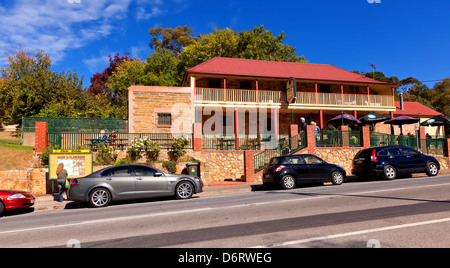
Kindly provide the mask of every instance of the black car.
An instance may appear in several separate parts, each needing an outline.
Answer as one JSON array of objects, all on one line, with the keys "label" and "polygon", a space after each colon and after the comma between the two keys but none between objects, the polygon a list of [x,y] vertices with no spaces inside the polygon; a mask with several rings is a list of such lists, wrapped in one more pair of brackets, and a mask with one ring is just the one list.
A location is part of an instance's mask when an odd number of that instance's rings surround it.
[{"label": "black car", "polygon": [[263,182],[265,186],[280,185],[284,189],[292,189],[299,183],[331,182],[336,185],[342,184],[346,178],[346,173],[344,169],[338,165],[330,164],[314,155],[304,154],[302,155],[295,155],[275,157],[270,160],[268,167],[266,167],[263,173]]},{"label": "black car", "polygon": [[352,174],[360,177],[365,176],[373,176],[380,175],[389,180],[393,180],[400,174],[409,174],[426,172],[428,176],[434,176],[438,175],[440,167],[438,160],[434,157],[423,154],[409,147],[403,146],[385,146],[381,147],[371,148],[359,151],[355,156],[352,162]]}]

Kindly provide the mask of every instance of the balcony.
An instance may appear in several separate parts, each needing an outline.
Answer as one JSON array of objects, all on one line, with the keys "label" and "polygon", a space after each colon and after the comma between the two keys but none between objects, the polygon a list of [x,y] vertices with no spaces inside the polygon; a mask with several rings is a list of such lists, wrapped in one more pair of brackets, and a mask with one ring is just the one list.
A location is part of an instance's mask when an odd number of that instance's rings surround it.
[{"label": "balcony", "polygon": [[[304,92],[298,92],[296,103],[288,105],[291,108],[299,107],[324,108],[337,108],[341,107],[368,108],[373,107],[380,108],[395,109],[394,100],[393,95],[381,95],[326,93]],[[246,90],[236,89],[201,88],[195,88],[195,101],[197,105],[210,104],[222,105],[231,104],[266,104],[285,105],[285,94],[281,91]]]}]

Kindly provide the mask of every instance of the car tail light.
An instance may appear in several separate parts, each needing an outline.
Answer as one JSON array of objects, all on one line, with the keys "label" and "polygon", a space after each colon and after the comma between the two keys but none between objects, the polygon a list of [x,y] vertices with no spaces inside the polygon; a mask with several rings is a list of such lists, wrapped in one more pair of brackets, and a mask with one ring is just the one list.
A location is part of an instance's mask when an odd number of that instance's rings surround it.
[{"label": "car tail light", "polygon": [[78,180],[76,179],[71,179],[70,184],[72,186],[74,186],[78,185]]},{"label": "car tail light", "polygon": [[281,165],[277,167],[274,171],[275,172],[279,172],[283,170],[283,169],[287,167],[283,165]]},{"label": "car tail light", "polygon": [[371,162],[377,162],[376,152],[376,148],[375,150],[374,148],[371,156]]}]

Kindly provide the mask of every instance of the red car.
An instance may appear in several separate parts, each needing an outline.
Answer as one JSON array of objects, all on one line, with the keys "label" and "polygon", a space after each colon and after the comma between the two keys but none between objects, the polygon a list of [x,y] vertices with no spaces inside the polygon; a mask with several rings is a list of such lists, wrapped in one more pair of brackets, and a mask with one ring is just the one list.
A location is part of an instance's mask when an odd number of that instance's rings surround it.
[{"label": "red car", "polygon": [[35,201],[35,197],[31,194],[27,192],[22,191],[18,191],[0,190],[0,216],[2,215],[5,210],[13,210],[25,208],[28,208],[34,205]]}]

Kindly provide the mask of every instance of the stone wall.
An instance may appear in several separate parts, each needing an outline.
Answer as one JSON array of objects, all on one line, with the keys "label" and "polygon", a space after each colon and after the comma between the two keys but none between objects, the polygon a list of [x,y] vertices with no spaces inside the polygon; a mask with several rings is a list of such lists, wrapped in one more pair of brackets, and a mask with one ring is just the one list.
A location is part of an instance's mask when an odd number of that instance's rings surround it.
[{"label": "stone wall", "polygon": [[47,194],[47,179],[46,181],[48,169],[33,169],[31,168],[26,170],[18,170],[0,171],[0,189],[5,190],[10,190],[27,191],[35,195]]},{"label": "stone wall", "polygon": [[[232,150],[228,151],[209,151],[195,152],[192,150],[186,150],[186,153],[177,164],[177,174],[181,174],[185,168],[187,163],[195,161],[200,162],[200,170],[201,174],[200,176],[205,186],[208,186],[211,182],[244,180],[244,151],[236,151]],[[163,161],[168,161],[169,159],[167,151],[161,151],[157,161],[152,163],[148,163],[149,165],[166,172],[168,171],[163,166]],[[138,161],[143,163],[146,161],[143,157]]]},{"label": "stone wall", "polygon": [[364,148],[359,147],[355,148],[328,148],[316,147],[315,154],[327,162],[335,164],[343,167],[347,171],[347,175],[351,175],[352,161],[357,152]]},{"label": "stone wall", "polygon": [[[192,122],[193,114],[191,113],[193,105],[193,93],[191,88],[171,87],[158,87],[136,86],[129,87],[129,125],[130,133],[192,133]],[[158,125],[158,113],[171,113],[172,121],[172,126],[166,126]]]}]

